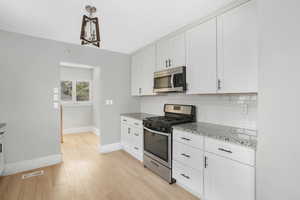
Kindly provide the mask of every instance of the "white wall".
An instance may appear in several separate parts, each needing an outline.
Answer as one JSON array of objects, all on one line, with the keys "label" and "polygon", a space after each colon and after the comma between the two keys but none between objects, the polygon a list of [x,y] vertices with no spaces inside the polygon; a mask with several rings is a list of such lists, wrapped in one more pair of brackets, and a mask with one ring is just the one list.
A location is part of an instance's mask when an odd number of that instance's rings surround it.
[{"label": "white wall", "polygon": [[198,121],[214,123],[245,128],[252,129],[256,129],[257,113],[257,104],[256,95],[196,95],[174,94],[168,94],[168,95],[152,97],[142,97],[141,102],[141,111],[147,113],[163,115],[163,106],[165,103],[184,104],[188,104],[195,105],[197,109],[197,119]]},{"label": "white wall", "polygon": [[[53,88],[59,87],[60,80],[59,63],[62,62],[79,63],[94,66],[99,66],[101,69],[100,78],[99,99],[101,124],[101,145],[115,143],[120,141],[120,114],[126,112],[136,112],[140,110],[139,100],[130,96],[130,56],[105,50],[75,45],[27,36],[19,34],[4,31],[0,31],[0,122],[7,122],[7,134],[5,140],[5,158],[7,163],[11,163],[38,158],[60,153],[59,118],[59,111],[53,108]],[[114,99],[114,104],[109,106],[105,105],[105,99]]]},{"label": "white wall", "polygon": [[260,31],[260,49],[259,82],[258,127],[259,130],[257,158],[257,200],[300,200],[300,194],[299,185],[300,181],[300,131],[299,127],[300,117],[300,85],[299,81],[300,69],[300,27],[299,23],[300,17],[300,0],[258,0]]},{"label": "white wall", "polygon": [[[94,123],[93,116],[93,96],[92,99],[92,104],[88,105],[77,105],[63,104],[63,129],[72,129],[86,127],[93,127],[95,122]],[[60,79],[63,80],[85,80],[93,82],[93,70],[91,69],[80,68],[70,67],[61,67],[60,70]],[[94,87],[93,83],[92,85],[92,89]]]}]

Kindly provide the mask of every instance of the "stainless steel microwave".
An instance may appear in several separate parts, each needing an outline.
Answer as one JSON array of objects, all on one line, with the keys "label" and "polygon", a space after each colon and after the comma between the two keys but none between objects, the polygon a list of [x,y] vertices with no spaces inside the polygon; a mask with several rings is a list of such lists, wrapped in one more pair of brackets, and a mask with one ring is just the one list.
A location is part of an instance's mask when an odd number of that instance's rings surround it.
[{"label": "stainless steel microwave", "polygon": [[183,66],[182,67],[178,67],[164,70],[160,71],[154,72],[154,93],[169,92],[184,92],[186,89],[186,68],[187,67]]}]

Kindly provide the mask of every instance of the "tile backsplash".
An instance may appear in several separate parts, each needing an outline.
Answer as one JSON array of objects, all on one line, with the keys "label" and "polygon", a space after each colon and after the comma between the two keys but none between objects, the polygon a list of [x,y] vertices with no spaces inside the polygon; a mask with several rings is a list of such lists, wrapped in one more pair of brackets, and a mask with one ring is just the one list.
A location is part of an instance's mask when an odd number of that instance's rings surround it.
[{"label": "tile backsplash", "polygon": [[197,109],[197,121],[207,122],[237,127],[256,130],[257,114],[257,94],[241,94],[207,95],[196,95],[174,94],[167,94],[165,95],[155,96],[141,97],[141,112],[149,113],[152,114],[163,115],[163,105],[167,103],[176,104],[188,104],[195,105]]}]

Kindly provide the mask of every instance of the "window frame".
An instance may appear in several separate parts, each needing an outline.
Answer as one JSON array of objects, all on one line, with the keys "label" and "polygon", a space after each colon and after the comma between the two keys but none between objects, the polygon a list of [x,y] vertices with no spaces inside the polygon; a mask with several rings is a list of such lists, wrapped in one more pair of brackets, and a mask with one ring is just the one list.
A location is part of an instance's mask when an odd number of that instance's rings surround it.
[{"label": "window frame", "polygon": [[[79,106],[92,105],[92,91],[93,89],[92,82],[91,80],[79,79],[62,79],[64,80],[60,80],[60,92],[61,94],[61,82],[67,81],[71,81],[72,83],[72,100],[68,101],[62,100],[60,95],[60,100],[62,105],[67,106]],[[77,101],[77,82],[88,82],[89,84],[89,100],[87,101]]]}]

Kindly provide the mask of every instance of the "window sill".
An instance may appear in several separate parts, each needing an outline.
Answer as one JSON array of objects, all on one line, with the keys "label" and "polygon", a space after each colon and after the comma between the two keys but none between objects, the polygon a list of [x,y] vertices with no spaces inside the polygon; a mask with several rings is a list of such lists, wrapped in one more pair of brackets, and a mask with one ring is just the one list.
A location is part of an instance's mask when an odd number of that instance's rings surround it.
[{"label": "window sill", "polygon": [[82,103],[61,103],[62,107],[80,107],[93,106],[92,102],[86,102]]}]

